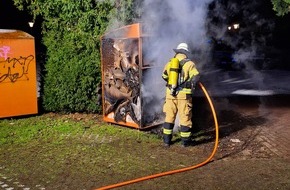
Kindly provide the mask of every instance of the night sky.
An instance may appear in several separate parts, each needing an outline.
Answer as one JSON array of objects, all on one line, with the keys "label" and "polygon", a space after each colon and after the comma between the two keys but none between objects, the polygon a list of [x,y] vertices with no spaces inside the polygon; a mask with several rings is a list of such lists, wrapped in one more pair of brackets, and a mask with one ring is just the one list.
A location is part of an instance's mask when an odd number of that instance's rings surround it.
[{"label": "night sky", "polygon": [[33,18],[23,11],[19,11],[13,4],[13,1],[11,0],[0,0],[0,29],[13,29],[22,30],[26,32],[29,32],[30,30],[28,23]]},{"label": "night sky", "polygon": [[274,31],[273,34],[275,42],[275,44],[284,48],[290,49],[290,12],[289,14],[284,16],[285,17],[275,17],[275,21],[276,26]]}]

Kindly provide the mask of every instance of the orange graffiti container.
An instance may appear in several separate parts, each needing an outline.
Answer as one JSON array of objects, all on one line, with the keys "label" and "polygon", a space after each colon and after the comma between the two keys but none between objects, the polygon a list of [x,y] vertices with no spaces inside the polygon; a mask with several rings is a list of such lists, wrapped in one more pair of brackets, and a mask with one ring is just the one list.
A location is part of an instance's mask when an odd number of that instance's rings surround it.
[{"label": "orange graffiti container", "polygon": [[34,37],[22,31],[16,30],[12,30],[0,29],[0,118],[5,118],[9,117],[26,115],[38,113],[37,102],[37,86],[36,65],[35,50]]}]

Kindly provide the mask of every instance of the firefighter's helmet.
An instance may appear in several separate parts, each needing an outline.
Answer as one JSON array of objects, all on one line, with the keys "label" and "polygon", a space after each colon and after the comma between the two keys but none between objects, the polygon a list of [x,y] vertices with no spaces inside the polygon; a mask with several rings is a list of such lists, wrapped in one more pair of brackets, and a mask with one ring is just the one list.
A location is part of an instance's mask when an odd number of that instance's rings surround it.
[{"label": "firefighter's helmet", "polygon": [[189,51],[188,49],[188,45],[185,43],[180,43],[177,47],[176,49],[178,50],[182,50]]},{"label": "firefighter's helmet", "polygon": [[176,49],[172,49],[176,52],[174,53],[180,53],[184,54],[188,56],[189,51],[188,46],[186,43],[182,43],[178,44],[178,45]]}]

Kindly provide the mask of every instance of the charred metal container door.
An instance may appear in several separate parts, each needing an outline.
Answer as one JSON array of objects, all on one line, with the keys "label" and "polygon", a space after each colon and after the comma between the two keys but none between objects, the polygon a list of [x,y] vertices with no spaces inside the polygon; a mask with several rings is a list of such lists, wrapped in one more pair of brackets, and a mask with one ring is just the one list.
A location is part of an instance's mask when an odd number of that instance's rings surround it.
[{"label": "charred metal container door", "polygon": [[157,111],[158,113],[149,112],[149,105],[154,97],[150,96],[149,100],[142,90],[145,80],[146,72],[151,69],[155,69],[145,65],[146,61],[142,57],[142,44],[144,40],[140,23],[135,24],[126,26],[105,34],[101,39],[102,75],[102,89],[103,117],[104,121],[130,127],[141,129],[159,125],[163,119],[162,108]]}]

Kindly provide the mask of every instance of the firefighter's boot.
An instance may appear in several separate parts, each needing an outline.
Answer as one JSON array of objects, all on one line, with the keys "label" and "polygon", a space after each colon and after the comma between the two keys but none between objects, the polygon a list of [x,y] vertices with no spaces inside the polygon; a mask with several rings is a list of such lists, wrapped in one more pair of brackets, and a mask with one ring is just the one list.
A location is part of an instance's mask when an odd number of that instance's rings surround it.
[{"label": "firefighter's boot", "polygon": [[165,146],[168,147],[170,146],[172,138],[173,131],[174,125],[173,123],[169,123],[165,122],[163,125],[163,141]]},{"label": "firefighter's boot", "polygon": [[191,128],[186,126],[182,126],[182,124],[180,130],[181,141],[181,145],[184,147],[190,146],[192,143],[190,136],[191,138]]}]

